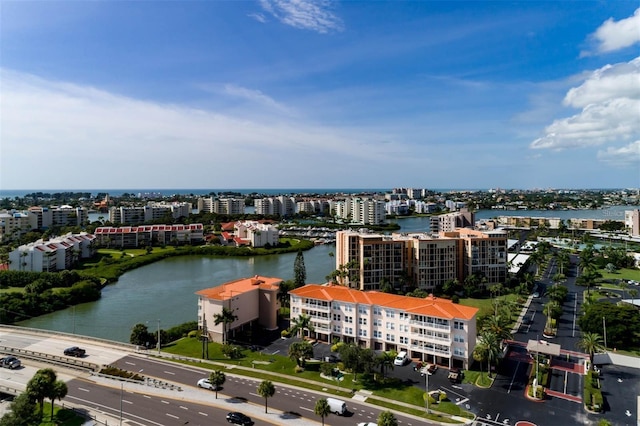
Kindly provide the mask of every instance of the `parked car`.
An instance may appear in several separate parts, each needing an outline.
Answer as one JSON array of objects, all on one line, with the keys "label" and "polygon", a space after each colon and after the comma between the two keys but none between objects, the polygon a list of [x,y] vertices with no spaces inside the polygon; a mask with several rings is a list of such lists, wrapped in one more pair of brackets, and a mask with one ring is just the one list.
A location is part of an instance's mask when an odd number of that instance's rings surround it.
[{"label": "parked car", "polygon": [[226,418],[228,423],[245,426],[249,425],[253,425],[253,422],[250,417],[247,416],[239,412],[231,412],[227,414]]},{"label": "parked car", "polygon": [[397,366],[403,366],[408,362],[410,361],[406,351],[402,351],[400,352],[399,352],[394,360],[394,365]]},{"label": "parked car", "polygon": [[422,376],[425,376],[423,375],[427,374],[431,375],[435,373],[437,369],[438,368],[436,364],[426,364],[420,371]]},{"label": "parked car", "polygon": [[332,354],[329,355],[324,357],[324,361],[327,362],[332,363],[336,363],[340,361],[340,360],[336,355]]},{"label": "parked car", "polygon": [[330,409],[330,412],[334,413],[336,415],[341,415],[343,416],[348,412],[346,404],[343,400],[341,400],[334,398],[328,398],[326,399]]},{"label": "parked car", "polygon": [[463,376],[463,372],[460,369],[456,368],[452,368],[449,372],[448,377],[449,381],[454,384],[458,383],[462,380]]},{"label": "parked car", "polygon": [[64,355],[69,356],[77,357],[81,357],[85,356],[86,352],[85,350],[76,346],[71,347],[67,348],[64,351]]},{"label": "parked car", "polygon": [[7,356],[1,359],[0,360],[0,366],[4,368],[15,369],[19,368],[21,365],[21,361],[17,358],[14,356]]},{"label": "parked car", "polygon": [[199,380],[198,379],[197,386],[204,389],[212,390],[214,391],[219,390],[219,386],[216,385],[210,382],[210,380],[206,378],[203,378]]},{"label": "parked car", "polygon": [[372,422],[360,422],[362,423],[358,423],[357,426],[377,426],[377,424]]}]

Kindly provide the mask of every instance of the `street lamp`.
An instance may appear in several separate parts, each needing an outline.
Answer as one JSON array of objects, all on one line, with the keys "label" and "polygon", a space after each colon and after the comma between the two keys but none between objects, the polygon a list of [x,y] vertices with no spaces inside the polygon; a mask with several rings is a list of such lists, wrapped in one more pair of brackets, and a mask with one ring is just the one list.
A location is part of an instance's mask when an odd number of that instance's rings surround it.
[{"label": "street lamp", "polygon": [[160,325],[160,321],[158,318],[157,323],[157,349],[159,355],[161,351],[161,344]]},{"label": "street lamp", "polygon": [[429,374],[428,369],[425,369],[424,372],[425,377],[426,381],[426,413],[429,414],[429,390]]}]

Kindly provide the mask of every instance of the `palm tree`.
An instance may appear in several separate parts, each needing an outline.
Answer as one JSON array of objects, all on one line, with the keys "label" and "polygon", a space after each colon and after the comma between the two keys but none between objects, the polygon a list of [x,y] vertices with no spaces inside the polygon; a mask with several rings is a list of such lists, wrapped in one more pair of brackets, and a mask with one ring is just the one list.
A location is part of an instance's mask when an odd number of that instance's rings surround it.
[{"label": "palm tree", "polygon": [[[492,361],[496,361],[497,360],[501,350],[501,344],[500,340],[495,333],[488,331],[482,331],[478,337],[478,341],[476,347],[481,358],[487,361],[489,377],[491,377],[491,369],[490,369]],[[474,360],[475,358],[475,348],[474,350]]]},{"label": "palm tree", "polygon": [[559,250],[556,255],[557,263],[559,267],[559,272],[564,275],[564,272],[565,268],[569,266],[570,262],[570,257],[568,252],[564,250]]},{"label": "palm tree", "polygon": [[225,373],[220,370],[215,370],[210,373],[209,380],[214,387],[215,391],[215,399],[217,399],[219,387],[223,385],[226,381],[226,377]]},{"label": "palm tree", "polygon": [[330,414],[330,407],[326,398],[322,398],[318,400],[317,401],[314,408],[314,413],[319,416],[321,417],[322,422],[322,426],[324,426],[324,418]]},{"label": "palm tree", "polygon": [[304,337],[304,330],[307,330],[309,334],[315,331],[314,327],[311,321],[311,317],[305,314],[302,314],[297,317],[293,319],[292,334],[296,334],[301,331],[302,337]]},{"label": "palm tree", "polygon": [[295,360],[297,365],[304,368],[305,359],[313,357],[313,346],[308,342],[293,342],[289,347],[289,357],[294,360]]},{"label": "palm tree", "polygon": [[37,371],[35,375],[31,378],[27,384],[26,392],[29,396],[29,399],[38,403],[41,418],[43,414],[44,400],[52,394],[52,389],[57,378],[55,371],[50,368],[45,368]]},{"label": "palm tree", "polygon": [[383,352],[376,357],[376,365],[380,366],[380,371],[383,379],[388,368],[389,369],[394,370],[394,362],[396,355],[396,353],[392,351],[388,352]]},{"label": "palm tree", "polygon": [[482,330],[494,334],[499,341],[504,340],[509,340],[513,338],[513,337],[508,327],[510,322],[508,317],[501,315],[493,315],[485,318],[482,326]]},{"label": "palm tree", "polygon": [[223,325],[223,343],[227,343],[227,331],[228,325],[234,322],[238,317],[234,314],[232,310],[224,306],[220,313],[214,315],[214,323],[216,326],[222,323]]},{"label": "palm tree", "polygon": [[377,425],[380,426],[397,426],[398,424],[397,418],[395,416],[391,411],[382,411],[379,415],[377,421]]},{"label": "palm tree", "polygon": [[60,380],[56,380],[53,384],[48,395],[48,396],[51,401],[51,419],[53,422],[55,400],[57,399],[60,400],[66,396],[68,391],[67,385],[64,381]]},{"label": "palm tree", "polygon": [[602,342],[602,338],[599,334],[595,333],[590,333],[586,332],[588,333],[583,333],[580,339],[577,344],[578,348],[583,350],[589,354],[590,362],[590,369],[594,370],[594,355],[597,351],[606,350]]},{"label": "palm tree", "polygon": [[265,413],[267,413],[267,404],[268,398],[272,397],[275,393],[275,387],[271,381],[265,380],[260,383],[260,384],[257,389],[257,394],[264,398],[265,398]]}]

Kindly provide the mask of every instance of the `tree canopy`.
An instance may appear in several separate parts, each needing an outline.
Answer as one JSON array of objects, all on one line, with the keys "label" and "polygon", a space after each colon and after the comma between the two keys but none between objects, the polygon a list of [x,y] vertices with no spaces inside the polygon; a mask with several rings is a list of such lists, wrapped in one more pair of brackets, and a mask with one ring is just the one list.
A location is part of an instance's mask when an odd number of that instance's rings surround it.
[{"label": "tree canopy", "polygon": [[606,302],[595,302],[589,304],[584,310],[584,314],[579,320],[579,325],[582,331],[586,333],[596,333],[605,336],[604,329],[606,325],[606,339],[608,347],[624,349],[640,345],[640,311],[635,307],[628,305],[618,305]]}]

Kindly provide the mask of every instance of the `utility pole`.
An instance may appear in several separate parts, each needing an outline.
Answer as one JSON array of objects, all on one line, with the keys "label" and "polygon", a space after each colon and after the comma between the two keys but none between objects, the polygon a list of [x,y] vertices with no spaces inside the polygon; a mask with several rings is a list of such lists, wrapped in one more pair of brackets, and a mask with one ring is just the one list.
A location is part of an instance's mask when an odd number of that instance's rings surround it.
[{"label": "utility pole", "polygon": [[604,345],[606,351],[607,345],[606,326],[606,321],[604,315],[602,318],[603,323],[604,341]]},{"label": "utility pole", "polygon": [[157,322],[158,326],[157,331],[157,346],[158,354],[160,354],[161,345],[160,328],[160,321],[158,318]]}]

